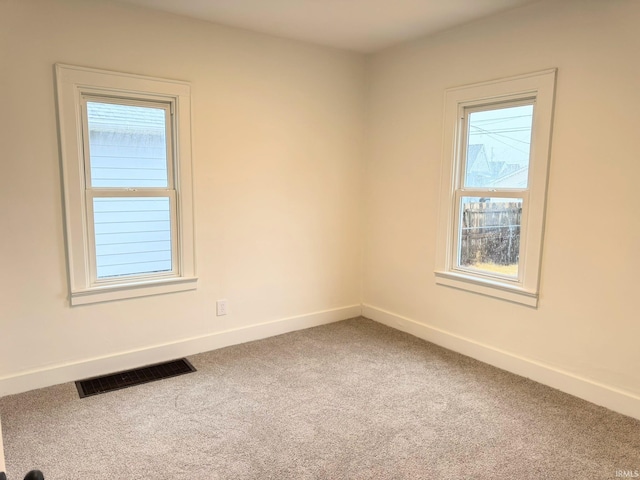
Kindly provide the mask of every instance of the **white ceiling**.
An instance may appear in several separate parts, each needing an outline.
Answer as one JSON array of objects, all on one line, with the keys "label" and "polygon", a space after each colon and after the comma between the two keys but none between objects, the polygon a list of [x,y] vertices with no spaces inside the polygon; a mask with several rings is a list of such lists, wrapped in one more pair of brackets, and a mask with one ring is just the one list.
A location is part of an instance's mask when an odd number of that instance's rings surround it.
[{"label": "white ceiling", "polygon": [[123,2],[193,17],[213,22],[318,44],[362,52],[372,52],[405,40],[439,31],[511,8],[535,2],[539,0],[119,0]]}]

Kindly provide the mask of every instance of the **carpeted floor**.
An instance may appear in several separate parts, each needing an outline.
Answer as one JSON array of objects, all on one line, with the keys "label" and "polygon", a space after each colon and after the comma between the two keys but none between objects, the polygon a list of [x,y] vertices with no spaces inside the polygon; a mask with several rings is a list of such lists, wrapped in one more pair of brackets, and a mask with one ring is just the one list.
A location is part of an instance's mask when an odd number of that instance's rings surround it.
[{"label": "carpeted floor", "polygon": [[73,384],[65,384],[0,399],[9,480],[20,479],[30,468],[41,467],[47,480],[158,479],[491,479],[615,479],[618,470],[640,470],[640,422],[444,349],[365,319],[359,318],[189,357],[199,372],[80,400]]}]

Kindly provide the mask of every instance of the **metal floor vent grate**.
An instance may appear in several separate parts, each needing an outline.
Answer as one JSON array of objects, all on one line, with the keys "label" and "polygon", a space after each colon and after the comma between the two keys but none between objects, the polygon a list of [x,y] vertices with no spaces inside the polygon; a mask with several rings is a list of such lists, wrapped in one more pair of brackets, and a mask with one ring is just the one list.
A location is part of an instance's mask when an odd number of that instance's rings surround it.
[{"label": "metal floor vent grate", "polygon": [[75,382],[80,398],[86,397],[121,389],[162,379],[176,376],[197,371],[186,358],[148,366],[89,379]]}]

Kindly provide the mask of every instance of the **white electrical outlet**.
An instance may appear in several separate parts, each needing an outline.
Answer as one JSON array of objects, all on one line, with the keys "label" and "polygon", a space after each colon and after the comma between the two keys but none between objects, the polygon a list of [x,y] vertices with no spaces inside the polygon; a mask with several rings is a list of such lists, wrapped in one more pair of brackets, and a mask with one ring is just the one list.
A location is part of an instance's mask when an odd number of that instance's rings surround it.
[{"label": "white electrical outlet", "polygon": [[218,300],[216,303],[216,315],[218,316],[222,316],[227,314],[228,313],[227,306],[227,300],[221,299],[223,300]]}]

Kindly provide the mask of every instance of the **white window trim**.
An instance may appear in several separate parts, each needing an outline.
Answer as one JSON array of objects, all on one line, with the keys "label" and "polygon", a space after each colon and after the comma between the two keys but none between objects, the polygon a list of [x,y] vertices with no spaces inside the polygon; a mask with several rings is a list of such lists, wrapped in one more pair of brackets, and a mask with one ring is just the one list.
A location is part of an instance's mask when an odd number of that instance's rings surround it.
[{"label": "white window trim", "polygon": [[[190,85],[186,82],[162,79],[61,64],[55,64],[56,72],[59,130],[65,205],[66,237],[71,305],[77,305],[196,289],[197,285],[195,266],[195,249],[191,149],[191,124]],[[175,161],[173,165],[177,193],[176,204],[177,219],[176,228],[179,270],[174,275],[161,278],[123,278],[122,282],[112,282],[97,284],[92,282],[92,244],[87,223],[87,211],[81,105],[82,96],[95,94],[136,99],[162,100],[173,104],[175,119]]]},{"label": "white window trim", "polygon": [[[534,307],[538,305],[540,269],[543,238],[554,101],[556,68],[529,74],[476,84],[447,89],[445,98],[443,155],[442,160],[435,273],[436,283]],[[535,110],[533,119],[528,193],[521,226],[521,246],[519,276],[515,281],[454,268],[454,253],[456,249],[456,191],[459,187],[463,128],[461,112],[467,107],[505,101],[514,101],[535,97]]]}]

